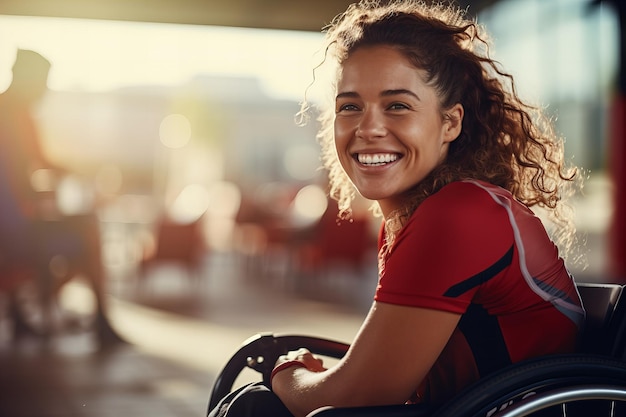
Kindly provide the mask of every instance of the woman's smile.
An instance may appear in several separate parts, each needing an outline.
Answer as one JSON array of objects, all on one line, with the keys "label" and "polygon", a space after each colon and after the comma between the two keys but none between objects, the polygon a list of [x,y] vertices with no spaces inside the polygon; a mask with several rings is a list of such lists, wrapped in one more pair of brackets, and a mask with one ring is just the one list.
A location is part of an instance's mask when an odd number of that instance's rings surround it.
[{"label": "woman's smile", "polygon": [[361,165],[367,167],[385,166],[398,160],[401,156],[397,154],[393,153],[377,153],[371,154],[363,153],[354,154],[356,159]]}]

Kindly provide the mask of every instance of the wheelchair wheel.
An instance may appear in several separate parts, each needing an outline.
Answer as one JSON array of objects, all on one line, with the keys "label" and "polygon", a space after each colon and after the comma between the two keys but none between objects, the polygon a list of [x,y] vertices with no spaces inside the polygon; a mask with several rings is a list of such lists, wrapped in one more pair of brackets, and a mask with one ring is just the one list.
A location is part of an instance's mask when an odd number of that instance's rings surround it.
[{"label": "wheelchair wheel", "polygon": [[465,391],[439,410],[434,417],[491,417],[556,416],[563,417],[592,416],[597,417],[626,415],[626,363],[612,358],[587,355],[561,355],[526,361],[486,377]]}]

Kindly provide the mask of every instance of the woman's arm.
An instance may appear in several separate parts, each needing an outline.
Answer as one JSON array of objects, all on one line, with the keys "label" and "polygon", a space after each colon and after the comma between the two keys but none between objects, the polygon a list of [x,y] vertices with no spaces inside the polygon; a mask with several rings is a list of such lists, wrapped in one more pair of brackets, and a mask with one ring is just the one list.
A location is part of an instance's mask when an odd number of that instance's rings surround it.
[{"label": "woman's arm", "polygon": [[[335,366],[325,371],[308,352],[300,351],[294,356],[305,363],[307,367],[289,367],[276,374],[272,382],[272,389],[296,416],[302,416],[322,406],[330,405],[339,407],[390,404],[400,404],[406,402],[415,391],[443,349],[454,330],[460,318],[459,314],[442,311],[375,302],[350,349],[342,360]],[[288,358],[282,357],[277,364]]]}]

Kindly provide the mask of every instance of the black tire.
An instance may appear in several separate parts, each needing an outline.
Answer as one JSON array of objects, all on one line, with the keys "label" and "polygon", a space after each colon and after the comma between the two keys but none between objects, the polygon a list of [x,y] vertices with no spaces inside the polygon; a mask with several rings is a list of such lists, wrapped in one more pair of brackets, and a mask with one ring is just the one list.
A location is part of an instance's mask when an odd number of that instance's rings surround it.
[{"label": "black tire", "polygon": [[[546,357],[524,362],[502,370],[484,378],[460,394],[436,412],[433,417],[481,417],[507,415],[561,415],[561,406],[552,406],[545,401],[548,397],[569,392],[573,398],[568,399],[566,403],[577,402],[572,405],[572,409],[582,410],[586,407],[594,407],[594,412],[586,409],[582,415],[597,417],[602,416],[600,408],[609,410],[613,408],[612,402],[596,398],[619,398],[622,402],[626,396],[626,363],[612,358],[588,355],[573,354]],[[606,395],[595,398],[592,403],[581,404],[581,401],[589,398],[589,392],[584,390],[591,387],[602,388]],[[516,414],[523,406],[525,410],[532,410],[524,414]],[[624,410],[623,403],[618,406],[619,410]],[[607,415],[621,415],[607,411]],[[534,406],[528,407],[529,402],[534,402]],[[578,414],[568,412],[568,416]]]}]

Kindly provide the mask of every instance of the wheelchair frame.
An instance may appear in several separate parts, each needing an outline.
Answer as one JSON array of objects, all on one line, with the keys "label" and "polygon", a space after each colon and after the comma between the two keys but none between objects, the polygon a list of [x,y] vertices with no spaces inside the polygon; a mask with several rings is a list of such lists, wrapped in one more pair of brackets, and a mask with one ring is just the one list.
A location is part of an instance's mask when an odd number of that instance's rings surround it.
[{"label": "wheelchair frame", "polygon": [[[309,417],[417,417],[421,416],[444,417],[518,417],[531,415],[552,416],[626,416],[626,292],[624,285],[579,283],[577,286],[587,313],[584,331],[578,353],[565,355],[553,355],[522,361],[482,378],[459,394],[448,403],[437,409],[427,409],[420,405],[400,405],[342,408],[324,407],[311,413]],[[316,354],[334,358],[341,358],[349,348],[349,344],[312,336],[259,334],[244,342],[243,346],[232,356],[220,373],[212,389],[208,410],[212,410],[222,398],[230,392],[238,376],[244,369],[249,368],[261,373],[263,380],[267,385],[276,359],[289,351],[304,347]]]}]

